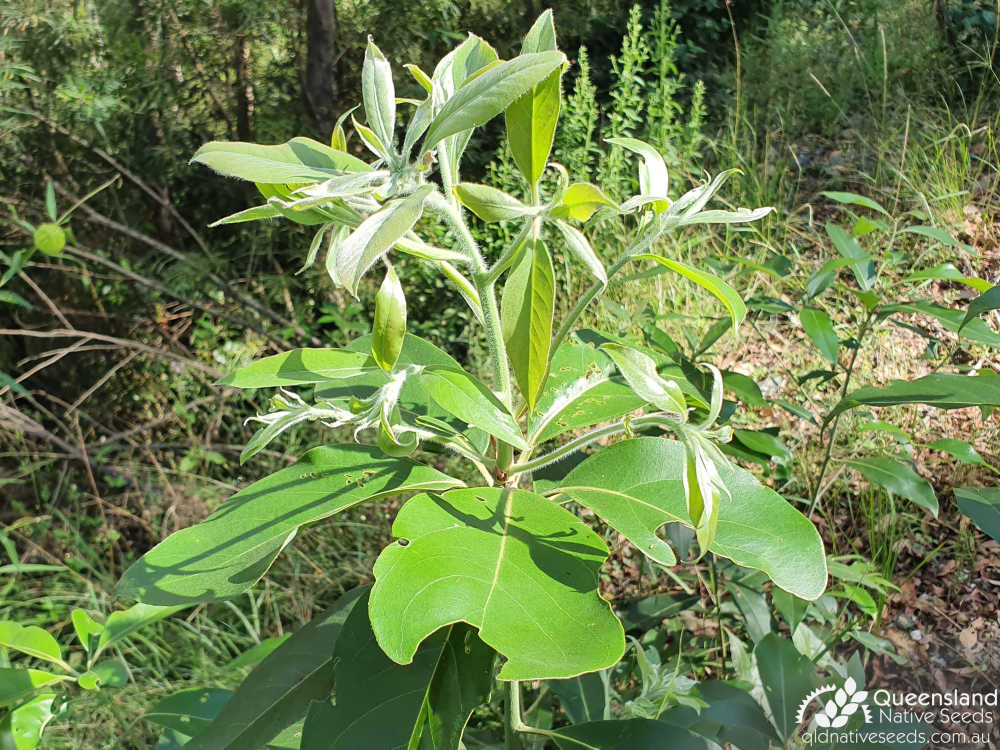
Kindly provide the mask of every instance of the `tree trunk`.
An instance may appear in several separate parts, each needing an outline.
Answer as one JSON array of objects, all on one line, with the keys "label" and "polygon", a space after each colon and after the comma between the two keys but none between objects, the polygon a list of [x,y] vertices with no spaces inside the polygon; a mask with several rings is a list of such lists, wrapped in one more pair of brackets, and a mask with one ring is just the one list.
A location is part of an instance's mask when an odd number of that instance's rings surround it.
[{"label": "tree trunk", "polygon": [[324,136],[330,136],[333,124],[333,103],[337,92],[336,75],[334,0],[304,0],[306,7],[306,42],[307,50],[304,82],[302,94],[308,113]]},{"label": "tree trunk", "polygon": [[254,92],[252,82],[249,74],[250,50],[246,35],[242,33],[237,33],[235,38],[234,55],[235,82],[237,105],[237,130],[238,138],[243,141],[252,141],[251,128],[251,119],[254,103]]}]

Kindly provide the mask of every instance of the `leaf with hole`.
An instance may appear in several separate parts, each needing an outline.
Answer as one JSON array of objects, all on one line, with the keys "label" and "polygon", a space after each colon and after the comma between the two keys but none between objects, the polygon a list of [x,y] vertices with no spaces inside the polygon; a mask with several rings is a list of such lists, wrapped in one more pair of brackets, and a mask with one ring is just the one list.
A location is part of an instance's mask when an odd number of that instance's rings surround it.
[{"label": "leaf with hole", "polygon": [[573,514],[534,493],[517,489],[482,488],[451,491],[441,495],[420,494],[409,501],[400,511],[392,528],[399,540],[384,549],[376,564],[370,611],[378,643],[395,662],[410,663],[422,640],[445,625],[462,621],[477,627],[480,638],[506,658],[499,679],[518,680],[567,678],[612,666],[621,658],[625,647],[622,626],[598,591],[598,573],[609,552],[601,539]]}]

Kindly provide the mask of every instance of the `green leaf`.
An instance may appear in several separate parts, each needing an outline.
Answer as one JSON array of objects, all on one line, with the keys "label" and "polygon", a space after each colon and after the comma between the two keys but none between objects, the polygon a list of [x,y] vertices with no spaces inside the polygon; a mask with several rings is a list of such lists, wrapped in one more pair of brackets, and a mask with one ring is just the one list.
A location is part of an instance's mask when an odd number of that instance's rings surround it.
[{"label": "green leaf", "polygon": [[768,750],[771,746],[779,747],[779,740],[763,709],[749,693],[721,680],[710,680],[698,684],[697,689],[701,697],[709,705],[702,708],[700,714],[703,718],[718,723],[721,727],[716,739],[718,744],[727,743],[740,750]]},{"label": "green leaf", "polygon": [[430,185],[423,185],[407,197],[389,201],[377,212],[367,218],[342,242],[337,251],[333,266],[335,281],[345,287],[356,297],[359,281],[374,262],[387,252],[412,228],[422,214],[424,201],[435,188]]},{"label": "green leaf", "polygon": [[478,641],[472,628],[462,623],[439,631],[421,645],[412,663],[405,666],[390,661],[375,640],[368,614],[369,599],[365,597],[347,619],[335,649],[335,706],[324,700],[316,702],[310,708],[303,731],[302,750],[353,750],[357,748],[415,748],[419,745],[433,750],[458,747],[466,723],[473,708],[486,698],[492,683],[493,652]]},{"label": "green leaf", "polygon": [[87,671],[77,676],[77,684],[84,690],[96,690],[100,685],[100,678],[98,674],[92,671]]},{"label": "green leaf", "polygon": [[606,269],[587,239],[579,230],[563,221],[556,220],[555,224],[562,234],[566,242],[566,246],[575,257],[585,265],[593,277],[603,285],[607,286],[608,280]]},{"label": "green leaf", "polygon": [[223,175],[263,184],[305,184],[323,181],[347,172],[358,172],[371,170],[366,163],[342,151],[337,151],[309,138],[297,137],[281,145],[262,145],[250,143],[213,141],[202,146],[191,159],[191,163],[200,163]]},{"label": "green leaf", "polygon": [[846,410],[860,406],[886,407],[905,404],[922,403],[944,409],[966,408],[972,406],[1000,406],[1000,377],[985,375],[973,376],[953,374],[934,374],[910,381],[898,380],[890,381],[886,386],[868,386],[856,390],[840,401],[827,416],[824,425]]},{"label": "green leaf", "polygon": [[[743,566],[764,571],[776,585],[802,598],[813,600],[822,594],[826,584],[827,572],[822,542],[817,531],[807,519],[772,490],[760,484],[752,474],[735,466],[717,466],[720,477],[733,498],[722,497],[719,506],[716,536],[708,549]],[[685,465],[685,450],[679,442],[660,438],[639,438],[620,442],[585,460],[558,483],[557,490],[592,509],[604,520],[627,536],[641,522],[643,538],[635,546],[648,554],[650,545],[658,549],[653,533],[662,524],[675,522],[690,526],[682,477]]]},{"label": "green leaf", "polygon": [[651,719],[635,718],[623,720],[612,720],[593,722],[560,728],[552,732],[551,736],[560,750],[636,750],[640,748],[668,748],[672,750],[709,750],[710,746],[707,740],[682,727]]},{"label": "green leaf", "polygon": [[958,241],[946,230],[938,227],[916,226],[911,226],[903,229],[902,231],[927,237],[943,244],[946,246],[960,249],[969,254],[976,255],[975,250],[972,246]]},{"label": "green leaf", "polygon": [[740,296],[733,288],[720,278],[712,274],[664,257],[655,255],[638,255],[637,258],[652,260],[669,269],[678,273],[706,289],[722,302],[728,311],[732,320],[734,333],[746,315],[747,310],[745,304]]},{"label": "green leaf", "polygon": [[607,676],[602,677],[602,673],[589,673],[565,680],[550,680],[546,683],[559,699],[560,704],[572,724],[581,724],[587,722],[600,721],[606,718],[606,709],[608,705],[608,691]]},{"label": "green leaf", "polygon": [[102,687],[107,688],[121,688],[128,682],[130,673],[124,662],[119,659],[105,659],[94,665],[92,671],[97,677]]},{"label": "green leaf", "polygon": [[19,702],[40,688],[54,683],[70,679],[69,677],[41,670],[0,667],[0,706],[6,706]]},{"label": "green leaf", "polygon": [[108,616],[103,629],[98,639],[94,654],[95,658],[107,648],[122,640],[141,628],[165,618],[184,608],[185,605],[167,606],[156,606],[145,603],[139,603],[125,610],[115,612]]},{"label": "green leaf", "polygon": [[385,57],[369,36],[362,69],[362,93],[367,123],[381,144],[385,153],[391,153],[393,145],[396,114],[396,100],[390,65]]},{"label": "green leaf", "polygon": [[50,179],[46,184],[45,201],[46,212],[49,219],[53,222],[58,222],[58,213],[54,186]]},{"label": "green leaf", "polygon": [[460,202],[478,217],[486,222],[508,220],[531,214],[535,210],[505,192],[491,186],[464,182],[454,187],[454,191]]},{"label": "green leaf", "polygon": [[683,392],[676,382],[664,379],[658,374],[654,360],[637,350],[616,343],[608,343],[601,346],[601,350],[613,359],[620,372],[637,395],[645,401],[661,410],[678,414],[686,421],[687,408]]},{"label": "green leaf", "polygon": [[992,286],[989,282],[979,278],[965,276],[952,263],[945,263],[909,274],[902,280],[909,282],[927,280],[946,280],[961,283],[974,289],[981,293],[987,292]]},{"label": "green leaf", "polygon": [[845,258],[853,261],[850,266],[862,291],[870,291],[873,287],[876,275],[874,263],[865,251],[861,248],[856,239],[848,234],[843,228],[828,221],[824,227],[829,237],[840,254]]},{"label": "green leaf", "polygon": [[206,730],[233,695],[233,691],[217,688],[184,690],[174,693],[158,703],[143,716],[146,720],[190,736],[195,736]]},{"label": "green leaf", "polygon": [[[666,197],[668,193],[669,181],[667,168],[662,156],[653,146],[638,139],[617,137],[606,139],[608,143],[621,146],[643,157],[643,163],[640,167],[639,171],[640,193],[645,196]],[[653,202],[654,208],[658,213],[667,209],[671,203],[667,200]]]},{"label": "green leaf", "polygon": [[871,198],[848,192],[828,191],[822,191],[821,194],[830,199],[842,204],[847,204],[858,205],[872,209],[886,216],[890,214],[879,204]]},{"label": "green leaf", "polygon": [[789,627],[789,631],[794,633],[798,626],[803,620],[810,603],[779,588],[772,588],[771,594],[774,607]]},{"label": "green leaf", "polygon": [[561,52],[551,51],[524,55],[494,66],[465,82],[444,104],[432,120],[423,140],[427,149],[432,148],[444,138],[484,124],[504,110],[515,100],[539,83],[564,64],[565,58]]},{"label": "green leaf", "polygon": [[910,500],[928,510],[937,518],[939,507],[938,500],[930,483],[914,471],[909,464],[887,457],[867,457],[848,461],[849,465],[856,469],[870,481],[895,494]]},{"label": "green leaf", "polygon": [[25,299],[21,296],[7,289],[0,289],[0,302],[4,302],[22,307],[26,309],[32,309],[32,305]]},{"label": "green leaf", "polygon": [[723,375],[724,389],[751,408],[767,406],[767,402],[763,397],[760,388],[754,380],[748,376],[734,371],[725,371]]},{"label": "green leaf", "polygon": [[608,207],[616,212],[620,210],[619,206],[598,187],[589,183],[574,183],[568,187],[551,213],[551,217],[563,219],[568,218],[582,222],[588,221],[597,210]]},{"label": "green leaf", "polygon": [[958,503],[959,510],[968,517],[985,533],[996,541],[1000,541],[1000,489],[992,488],[955,488],[954,492]]},{"label": "green leaf", "polygon": [[884,317],[901,313],[916,313],[928,315],[934,318],[946,329],[959,335],[967,340],[1000,349],[1000,334],[990,328],[984,321],[973,318],[969,319],[961,310],[955,310],[922,300],[914,301],[883,306],[879,311],[879,316]]},{"label": "green leaf", "polygon": [[0,747],[4,750],[34,750],[40,745],[42,732],[54,716],[52,706],[56,698],[55,694],[43,694],[6,714],[0,722]]},{"label": "green leaf", "polygon": [[974,448],[971,444],[965,441],[953,438],[942,438],[931,443],[926,447],[936,450],[944,452],[950,455],[963,463],[974,465],[990,466]]},{"label": "green leaf", "polygon": [[505,122],[508,141],[515,163],[530,185],[538,182],[546,166],[553,143],[560,108],[562,67],[560,66],[541,82],[512,102],[505,111]]},{"label": "green leaf", "polygon": [[625,646],[622,626],[598,591],[598,573],[609,552],[602,540],[576,516],[532,492],[512,489],[481,488],[451,491],[442,495],[419,494],[402,507],[392,529],[400,540],[385,548],[376,563],[370,610],[378,644],[395,662],[410,663],[421,640],[445,625],[463,620],[477,628],[483,641],[507,657],[499,679],[519,680],[564,678],[613,666],[621,658]]},{"label": "green leaf", "polygon": [[0,647],[14,650],[42,660],[58,663],[62,661],[61,649],[55,638],[45,630],[37,626],[24,626],[12,621],[0,621]]},{"label": "green leaf", "polygon": [[386,272],[383,282],[376,296],[371,351],[372,357],[380,368],[388,372],[393,369],[401,351],[406,333],[407,313],[406,302],[401,283],[394,269],[390,266]]},{"label": "green leaf", "polygon": [[367,353],[338,349],[303,348],[296,349],[260,359],[232,373],[219,381],[218,385],[226,385],[237,388],[258,388],[300,385],[352,378],[370,371],[370,361]]},{"label": "green leaf", "polygon": [[98,623],[85,611],[81,609],[74,609],[71,614],[71,618],[74,629],[79,641],[86,651],[90,653],[92,645],[92,639],[100,635],[104,628],[104,626]]},{"label": "green leaf", "polygon": [[226,665],[228,669],[239,669],[254,666],[258,664],[266,658],[291,637],[291,633],[285,633],[285,634],[264,639],[255,645],[246,650]]},{"label": "green leaf", "polygon": [[274,218],[284,215],[278,208],[269,204],[266,204],[246,209],[217,220],[209,224],[209,228],[228,224],[241,223]]},{"label": "green leaf", "polygon": [[797,728],[795,719],[799,704],[813,689],[816,677],[816,668],[808,658],[799,653],[791,641],[773,633],[764,637],[754,650],[758,671],[775,725],[783,738],[787,740],[794,734]]},{"label": "green leaf", "polygon": [[567,431],[619,418],[638,409],[644,402],[615,373],[614,363],[607,355],[588,345],[565,342],[554,354],[546,384],[537,403],[537,413],[528,423],[528,439],[531,444],[538,445]]},{"label": "green leaf", "polygon": [[333,605],[301,628],[254,668],[211,724],[188,745],[188,750],[238,750],[249,747],[263,747],[265,743],[306,715],[311,700],[326,700],[333,688],[336,653],[348,617],[355,609],[367,616],[365,605],[367,589],[357,588],[340,597]]},{"label": "green leaf", "polygon": [[281,470],[237,493],[200,524],[178,531],[152,549],[126,571],[117,588],[118,595],[135,597],[149,604],[173,605],[222,600],[246,591],[260,579],[284,547],[292,541],[299,527],[319,521],[357,504],[424,489],[439,490],[462,484],[434,469],[407,459],[385,457],[377,448],[357,445],[321,446],[306,453],[296,464]]},{"label": "green leaf", "polygon": [[655,594],[655,595],[634,599],[628,602],[624,609],[619,611],[619,615],[627,632],[637,631],[641,633],[657,628],[667,619],[679,615],[683,610],[688,609],[697,604],[699,598],[695,595],[667,594]]},{"label": "green leaf", "polygon": [[462,370],[436,366],[431,366],[424,369],[419,376],[420,385],[441,408],[472,426],[486,431],[500,439],[522,450],[528,447],[513,416],[488,388],[477,379]]},{"label": "green leaf", "polygon": [[840,341],[834,329],[832,320],[824,311],[813,308],[803,308],[799,314],[803,329],[819,350],[822,355],[834,365],[838,364]]},{"label": "green leaf", "polygon": [[529,408],[529,412],[533,412],[548,372],[555,299],[555,281],[552,261],[544,243],[539,240],[522,258],[511,272],[505,285],[501,305],[502,333],[516,381]]},{"label": "green leaf", "polygon": [[958,330],[959,333],[976,317],[990,311],[1000,309],[1000,285],[992,287],[989,291],[984,291],[981,295],[971,302]]}]

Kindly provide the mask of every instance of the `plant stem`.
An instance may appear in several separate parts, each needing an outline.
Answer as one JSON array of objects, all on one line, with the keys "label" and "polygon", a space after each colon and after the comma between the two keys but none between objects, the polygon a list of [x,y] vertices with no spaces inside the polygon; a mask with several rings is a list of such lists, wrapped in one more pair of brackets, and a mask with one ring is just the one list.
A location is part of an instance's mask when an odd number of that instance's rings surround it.
[{"label": "plant stem", "polygon": [[[808,515],[811,518],[815,508],[823,492],[823,481],[830,462],[839,424],[842,413],[836,416],[831,427],[824,458],[816,483],[815,488]],[[840,401],[846,397],[858,357],[875,311],[868,311],[865,319],[858,334],[857,344],[846,372],[845,381],[840,396]]]},{"label": "plant stem", "polygon": [[521,707],[520,702],[521,698],[519,681],[505,681],[504,685],[505,699],[504,703],[505,725],[505,741],[504,746],[505,750],[523,750],[518,733],[522,725],[521,718]]}]

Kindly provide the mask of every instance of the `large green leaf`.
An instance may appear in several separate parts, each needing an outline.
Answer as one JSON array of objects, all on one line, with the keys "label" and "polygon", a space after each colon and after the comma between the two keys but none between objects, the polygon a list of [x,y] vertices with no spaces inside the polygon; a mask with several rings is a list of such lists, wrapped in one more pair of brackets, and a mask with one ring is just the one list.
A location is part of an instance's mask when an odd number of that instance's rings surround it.
[{"label": "large green leaf", "polygon": [[713,680],[699,683],[698,691],[702,699],[709,704],[701,709],[701,718],[716,722],[720,727],[717,738],[720,743],[730,743],[732,747],[742,750],[765,750],[778,745],[778,738],[763,709],[749,693],[722,680]]},{"label": "large green leaf", "polygon": [[994,488],[956,488],[954,492],[958,502],[959,510],[974,521],[980,529],[995,540],[1000,541],[1000,489]]},{"label": "large green leaf", "polygon": [[523,55],[490,68],[467,81],[447,100],[431,121],[424,138],[427,149],[432,148],[444,138],[484,124],[504,110],[516,99],[549,76],[554,71],[563,65],[565,58],[561,52],[550,51]]},{"label": "large green leaf", "polygon": [[352,378],[371,369],[367,354],[341,349],[302,348],[284,352],[257,360],[220,380],[219,384],[239,388],[259,388],[301,385],[341,379]]},{"label": "large green leaf", "polygon": [[207,729],[233,695],[232,691],[219,688],[183,690],[173,694],[159,702],[145,714],[144,718],[161,726],[192,736],[196,736]]},{"label": "large green leaf", "polygon": [[408,196],[388,202],[377,212],[367,218],[340,244],[333,262],[334,281],[342,285],[356,296],[359,281],[375,261],[391,249],[414,225],[422,214],[424,201],[434,188],[425,184]]},{"label": "large green leaf", "polygon": [[386,152],[392,151],[396,113],[396,100],[390,65],[384,55],[369,37],[362,69],[362,91],[366,121]]},{"label": "large green leaf", "polygon": [[854,391],[841,400],[827,416],[826,424],[845,410],[861,406],[885,407],[905,404],[922,403],[944,409],[954,409],[975,406],[1000,406],[1000,376],[988,375],[971,376],[952,374],[934,374],[910,381],[894,380],[883,386],[867,386]]},{"label": "large green leaf", "polygon": [[910,465],[896,459],[885,457],[866,457],[848,461],[849,465],[857,470],[870,481],[895,494],[910,500],[928,510],[936,517],[939,510],[938,500],[930,483],[914,471]]},{"label": "large green leaf", "polygon": [[282,183],[303,184],[324,181],[347,172],[369,171],[370,167],[364,162],[342,151],[337,151],[309,138],[297,137],[281,145],[263,145],[241,142],[210,142],[199,148],[190,162],[203,164],[223,175],[263,184],[278,184]]},{"label": "large green leaf", "polygon": [[0,621],[0,648],[5,648],[21,652],[35,658],[51,662],[62,662],[61,648],[55,638],[43,628],[36,626],[24,626],[12,621]]},{"label": "large green leaf", "polygon": [[482,644],[468,625],[461,623],[440,630],[422,644],[411,663],[405,666],[390,661],[375,640],[368,614],[368,600],[365,596],[347,619],[334,651],[335,670],[334,705],[324,700],[316,702],[310,708],[303,731],[302,750],[354,750],[358,748],[383,748],[387,750],[426,747],[436,750],[457,750],[462,733],[473,708],[485,701],[492,683],[493,651]]},{"label": "large green leaf", "polygon": [[797,730],[795,719],[799,704],[814,688],[816,677],[816,668],[809,659],[798,652],[792,641],[773,633],[764,637],[754,650],[758,671],[774,722],[781,736],[787,740]]},{"label": "large green leaf", "polygon": [[883,317],[900,313],[916,313],[928,315],[934,318],[946,329],[957,334],[968,340],[996,348],[1000,348],[1000,335],[989,327],[984,321],[973,317],[969,320],[967,315],[960,310],[956,310],[929,302],[919,300],[910,302],[883,306],[879,311],[879,315]]},{"label": "large green leaf", "polygon": [[977,316],[992,310],[1000,309],[1000,283],[989,290],[984,292],[969,304],[966,314],[963,318],[959,328],[959,334]]},{"label": "large green leaf", "polygon": [[0,721],[0,749],[5,750],[33,750],[40,746],[42,732],[54,716],[52,706],[56,698],[55,694],[42,694],[6,714]]},{"label": "large green leaf", "polygon": [[678,414],[686,421],[687,408],[683,392],[676,382],[662,378],[656,370],[656,363],[652,358],[636,349],[615,343],[602,344],[601,350],[613,359],[618,369],[636,394],[645,401],[658,409]]},{"label": "large green leaf", "polygon": [[70,679],[66,676],[35,669],[21,669],[0,667],[0,707],[16,703],[33,693],[38,689],[50,684]]},{"label": "large green leaf", "polygon": [[464,182],[454,187],[454,191],[460,202],[482,220],[489,222],[513,219],[531,213],[535,210],[507,193],[495,187],[473,183]]},{"label": "large green leaf", "polygon": [[[585,460],[557,484],[558,491],[588,507],[629,538],[642,551],[666,559],[668,547],[654,533],[662,524],[675,522],[690,526],[682,478],[685,465],[685,450],[679,442],[661,438],[639,438],[619,442]],[[752,474],[735,466],[717,466],[720,478],[732,495],[720,501],[716,535],[709,549],[743,566],[762,570],[780,587],[802,598],[812,600],[820,596],[826,585],[827,571],[822,542],[814,526],[774,491],[760,484]]]},{"label": "large green leaf", "polygon": [[644,402],[616,375],[613,362],[607,355],[589,345],[566,342],[554,354],[546,384],[537,403],[537,414],[528,423],[529,443],[537,445],[570,430],[616,419],[641,407]]},{"label": "large green leaf", "polygon": [[321,446],[306,453],[295,465],[285,468],[237,493],[201,523],[177,532],[149,551],[128,569],[116,588],[120,596],[134,597],[148,604],[173,605],[220,600],[239,594],[256,584],[283,548],[292,541],[299,527],[319,521],[352,506],[394,495],[425,489],[437,490],[458,486],[461,482],[409,459],[390,458],[368,445]]},{"label": "large green leaf", "polygon": [[[306,624],[254,668],[211,724],[187,745],[188,750],[241,750],[245,748],[260,747],[307,714],[310,701],[325,699],[329,696],[334,684],[335,649],[347,618],[367,590],[359,587],[340,597],[335,604]],[[358,609],[367,617],[366,608],[363,603]]]},{"label": "large green leaf", "polygon": [[[561,65],[546,78],[510,104],[505,113],[506,130],[509,144],[515,163],[527,181],[533,185],[538,181],[545,168],[553,143],[559,113],[561,96],[560,85]],[[557,50],[556,37],[551,8],[540,15],[524,38],[521,50],[522,55]]]},{"label": "large green leaf", "polygon": [[806,333],[819,350],[822,355],[833,364],[837,365],[840,342],[834,329],[832,320],[824,311],[813,308],[803,308],[800,312],[800,320]]},{"label": "large green leaf", "polygon": [[959,461],[965,464],[986,466],[992,468],[982,457],[969,442],[955,438],[942,438],[928,444],[927,447],[947,453]]},{"label": "large green leaf", "polygon": [[731,317],[734,331],[738,328],[748,312],[746,306],[739,294],[728,284],[720,278],[710,273],[664,257],[655,255],[638,255],[637,258],[652,260],[669,269],[678,273],[706,289],[724,304]]},{"label": "large green leaf", "polygon": [[420,385],[442,409],[473,426],[486,431],[500,439],[523,450],[528,446],[513,416],[488,388],[477,379],[462,370],[444,367],[431,366],[424,369],[419,376]]},{"label": "large green leaf", "polygon": [[560,705],[572,723],[577,724],[605,720],[608,706],[608,693],[607,674],[591,672],[567,680],[550,680],[546,683],[559,699]]},{"label": "large green leaf", "polygon": [[673,750],[707,750],[711,747],[708,741],[684,728],[653,719],[635,718],[624,720],[612,720],[593,722],[560,728],[552,732],[551,736],[560,750],[632,750],[662,748]]},{"label": "large green leaf", "polygon": [[511,273],[505,286],[501,306],[502,332],[515,379],[532,413],[548,372],[555,299],[555,281],[552,260],[543,242],[539,241],[522,258]]},{"label": "large green leaf", "polygon": [[479,629],[481,639],[507,658],[499,678],[521,680],[569,677],[613,666],[621,657],[625,648],[622,626],[598,592],[598,573],[608,554],[604,541],[576,516],[536,494],[524,490],[481,488],[415,496],[401,509],[392,530],[400,539],[384,549],[377,561],[370,608],[374,630],[382,649],[396,662],[410,663],[421,640],[447,624],[464,621]]}]

